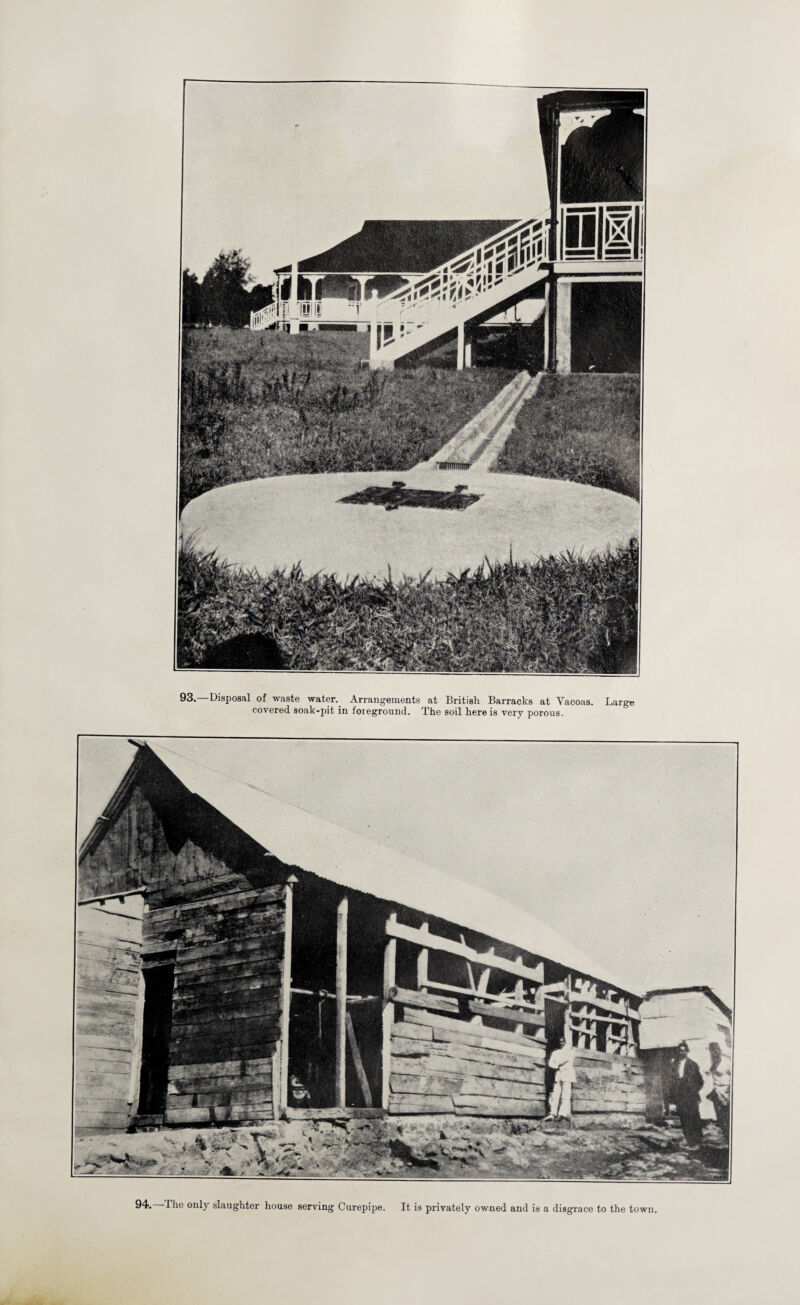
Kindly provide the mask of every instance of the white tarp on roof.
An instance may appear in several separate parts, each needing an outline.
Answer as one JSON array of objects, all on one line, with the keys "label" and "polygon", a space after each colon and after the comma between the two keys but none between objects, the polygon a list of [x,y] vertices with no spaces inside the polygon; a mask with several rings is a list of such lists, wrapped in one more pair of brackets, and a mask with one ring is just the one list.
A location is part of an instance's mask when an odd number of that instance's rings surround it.
[{"label": "white tarp on roof", "polygon": [[435,916],[519,948],[635,995],[635,989],[597,964],[537,918],[506,901],[450,875],[380,845],[263,791],[191,760],[157,742],[144,743],[190,792],[196,794],[283,863],[377,898]]}]

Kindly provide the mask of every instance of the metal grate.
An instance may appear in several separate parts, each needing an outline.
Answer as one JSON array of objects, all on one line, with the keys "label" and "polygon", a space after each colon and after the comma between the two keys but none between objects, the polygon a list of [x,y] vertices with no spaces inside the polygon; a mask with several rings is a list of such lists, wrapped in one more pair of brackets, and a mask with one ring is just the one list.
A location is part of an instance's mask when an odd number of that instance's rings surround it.
[{"label": "metal grate", "polygon": [[400,507],[415,507],[462,511],[480,499],[480,495],[466,493],[467,485],[457,485],[453,491],[441,490],[415,489],[407,486],[403,481],[394,481],[390,487],[380,486],[371,486],[343,498],[340,502],[350,504],[380,506],[389,512]]}]

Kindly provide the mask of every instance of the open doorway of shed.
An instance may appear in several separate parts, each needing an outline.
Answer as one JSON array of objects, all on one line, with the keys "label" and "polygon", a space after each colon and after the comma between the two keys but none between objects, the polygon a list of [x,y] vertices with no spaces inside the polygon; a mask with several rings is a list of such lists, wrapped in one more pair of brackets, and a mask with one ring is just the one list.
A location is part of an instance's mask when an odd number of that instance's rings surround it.
[{"label": "open doorway of shed", "polygon": [[173,959],[152,964],[145,964],[143,969],[144,987],[144,1004],[142,1021],[141,1062],[137,1113],[139,1117],[163,1116],[166,1107],[169,1067],[169,1053],[172,1023],[172,1011],[175,963]]},{"label": "open doorway of shed", "polygon": [[[336,886],[320,882],[298,884],[294,893],[291,951],[291,989],[289,1018],[286,1101],[289,1112],[317,1113],[338,1110],[380,1110],[381,1104],[382,1060],[382,987],[385,921],[370,899],[351,893],[345,901]],[[341,993],[345,998],[340,1019],[337,995],[337,972]]]}]

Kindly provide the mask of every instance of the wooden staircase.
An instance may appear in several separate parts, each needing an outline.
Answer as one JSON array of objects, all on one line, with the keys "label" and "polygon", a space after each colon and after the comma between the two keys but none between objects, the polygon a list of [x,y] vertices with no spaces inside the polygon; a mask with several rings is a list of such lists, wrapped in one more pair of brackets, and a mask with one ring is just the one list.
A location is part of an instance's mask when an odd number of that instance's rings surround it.
[{"label": "wooden staircase", "polygon": [[463,365],[464,329],[493,316],[528,292],[532,286],[547,277],[549,250],[549,215],[543,215],[516,223],[431,271],[414,284],[372,303],[370,365],[373,369],[392,368],[396,360],[456,332],[459,340],[459,365]]}]

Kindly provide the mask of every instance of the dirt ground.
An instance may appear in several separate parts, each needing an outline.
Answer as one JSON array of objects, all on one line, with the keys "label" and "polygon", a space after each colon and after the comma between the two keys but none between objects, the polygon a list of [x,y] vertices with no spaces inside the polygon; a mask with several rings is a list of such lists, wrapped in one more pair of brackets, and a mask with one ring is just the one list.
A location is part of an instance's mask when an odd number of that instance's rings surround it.
[{"label": "dirt ground", "polygon": [[617,1180],[652,1182],[694,1182],[727,1181],[728,1149],[717,1125],[705,1124],[703,1145],[697,1153],[688,1151],[676,1120],[661,1124],[609,1122],[570,1127],[523,1120],[492,1120],[421,1117],[404,1119],[295,1121],[252,1127],[173,1130],[88,1136],[75,1140],[74,1167],[75,1175],[123,1175],[143,1177],[356,1177],[434,1179]]}]

